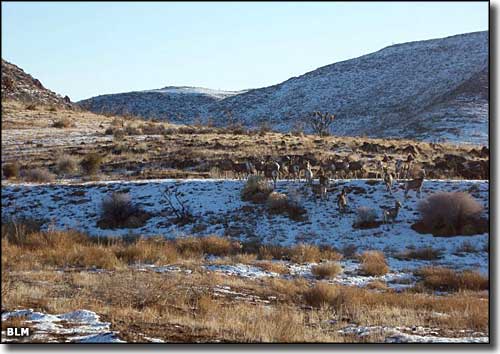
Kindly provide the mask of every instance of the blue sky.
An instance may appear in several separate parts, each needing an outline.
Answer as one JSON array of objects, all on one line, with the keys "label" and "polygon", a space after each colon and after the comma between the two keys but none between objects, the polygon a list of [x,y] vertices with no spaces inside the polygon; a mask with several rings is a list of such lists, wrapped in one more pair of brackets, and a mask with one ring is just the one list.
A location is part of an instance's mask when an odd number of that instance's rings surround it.
[{"label": "blue sky", "polygon": [[39,79],[47,87],[74,100],[78,100],[101,94],[158,88],[166,86],[184,85],[233,90],[268,86],[326,65],[372,52],[395,43],[443,37],[451,35],[488,29],[488,2],[456,2],[365,2],[301,2],[171,3],[131,3],[69,3],[2,2],[2,58],[12,62]]}]

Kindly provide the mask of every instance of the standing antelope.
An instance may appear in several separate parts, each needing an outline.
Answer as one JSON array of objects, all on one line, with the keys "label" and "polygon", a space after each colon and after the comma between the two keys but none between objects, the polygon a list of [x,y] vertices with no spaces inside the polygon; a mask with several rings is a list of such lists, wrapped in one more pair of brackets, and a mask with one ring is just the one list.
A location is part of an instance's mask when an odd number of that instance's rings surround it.
[{"label": "standing antelope", "polygon": [[402,177],[403,161],[401,159],[397,159],[395,166],[395,176],[398,180]]},{"label": "standing antelope", "polygon": [[385,185],[387,189],[390,193],[392,196],[392,186],[394,178],[393,177],[392,173],[388,172],[387,167],[384,167],[383,170],[384,175],[383,178]]},{"label": "standing antelope", "polygon": [[293,180],[299,180],[300,178],[300,164],[296,161],[295,157],[291,162],[290,170],[289,172],[291,173]]},{"label": "standing antelope", "polygon": [[347,205],[347,191],[346,187],[344,187],[339,195],[338,194],[337,201],[337,205],[339,209],[340,212],[343,213],[346,211]]},{"label": "standing antelope", "polygon": [[382,214],[383,212],[383,223],[386,224],[390,221],[392,226],[398,215],[399,211],[402,206],[400,202],[397,199],[395,202],[395,206],[396,207],[387,209],[381,208],[383,209]]},{"label": "standing antelope", "polygon": [[348,175],[350,166],[349,161],[347,157],[345,157],[345,158],[341,165],[341,169],[343,172],[343,178],[346,178]]},{"label": "standing antelope", "polygon": [[307,184],[312,184],[313,178],[313,174],[311,166],[308,160],[306,163],[305,173],[305,177],[307,182]]},{"label": "standing antelope", "polygon": [[382,161],[381,160],[377,160],[376,165],[376,178],[383,177],[383,173],[384,165]]},{"label": "standing antelope", "polygon": [[414,158],[412,154],[409,154],[405,162],[403,167],[404,171],[404,177],[402,178],[408,178],[408,176],[412,166],[412,162],[414,161]]},{"label": "standing antelope", "polygon": [[421,192],[423,184],[425,177],[425,170],[422,170],[422,175],[417,178],[410,180],[405,183],[405,198],[408,198],[408,194],[410,190],[415,190],[416,192],[417,197],[420,198],[421,196]]},{"label": "standing antelope", "polygon": [[319,179],[320,191],[321,199],[328,199],[327,192],[328,187],[329,183],[329,178],[324,174],[322,170],[320,170],[319,175]]}]

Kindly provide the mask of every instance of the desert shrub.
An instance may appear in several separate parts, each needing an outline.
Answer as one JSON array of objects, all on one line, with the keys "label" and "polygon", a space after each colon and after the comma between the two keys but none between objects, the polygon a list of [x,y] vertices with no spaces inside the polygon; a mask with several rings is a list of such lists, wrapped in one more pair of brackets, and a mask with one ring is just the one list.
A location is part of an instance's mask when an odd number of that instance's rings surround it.
[{"label": "desert shrub", "polygon": [[74,172],[77,170],[78,166],[76,159],[69,155],[62,155],[57,159],[56,164],[57,173],[61,175],[69,174]]},{"label": "desert shrub", "polygon": [[148,135],[161,135],[165,134],[166,129],[164,125],[160,124],[145,124],[140,127],[140,130],[141,128],[143,134]]},{"label": "desert shrub", "polygon": [[425,287],[431,290],[446,291],[470,290],[477,291],[489,289],[489,283],[488,279],[477,272],[468,270],[460,272],[457,272],[451,269],[439,267],[425,267],[420,269],[415,273],[422,278],[422,282]]},{"label": "desert shrub", "polygon": [[7,179],[14,178],[18,178],[19,176],[20,171],[20,167],[18,163],[16,162],[12,162],[14,163],[10,163],[4,164],[3,169],[3,174]]},{"label": "desert shrub", "polygon": [[27,110],[37,110],[37,105],[33,103],[26,105],[25,108]]},{"label": "desert shrub", "polygon": [[32,182],[45,183],[53,181],[55,178],[54,174],[50,173],[47,169],[43,168],[32,168],[34,169],[30,169],[23,171],[23,179],[29,182]]},{"label": "desert shrub", "polygon": [[128,124],[125,128],[125,134],[128,135],[141,135],[142,133],[141,129],[135,126],[129,125]]},{"label": "desert shrub", "polygon": [[321,251],[318,246],[309,244],[303,244],[301,243],[288,250],[289,254],[289,259],[296,263],[315,262],[319,262],[322,257]]},{"label": "desert shrub", "polygon": [[105,132],[103,133],[106,135],[113,135],[115,130],[111,125],[110,127],[106,128]]},{"label": "desert shrub", "polygon": [[102,158],[99,154],[95,153],[88,153],[87,156],[86,154],[80,163],[83,172],[89,175],[95,175],[99,170],[102,162]]},{"label": "desert shrub", "polygon": [[358,247],[354,244],[346,244],[342,249],[342,255],[343,253],[344,257],[351,258],[355,257],[357,253],[357,249]]},{"label": "desert shrub", "polygon": [[73,127],[76,125],[68,118],[62,118],[53,122],[52,127],[57,128],[66,128]]},{"label": "desert shrub", "polygon": [[384,254],[380,251],[366,251],[360,255],[361,266],[360,267],[360,271],[363,275],[374,276],[378,276],[386,274],[390,270],[385,259]]},{"label": "desert shrub", "polygon": [[275,192],[271,192],[268,196],[266,203],[267,208],[271,214],[286,214],[293,220],[298,221],[303,221],[306,217],[306,210],[296,201],[291,199],[286,195],[281,193]]},{"label": "desert shrub", "polygon": [[421,216],[421,220],[425,227],[434,234],[443,235],[456,235],[466,232],[468,235],[470,232],[474,233],[474,222],[479,218],[483,208],[471,195],[465,192],[440,192],[431,195],[417,205]]},{"label": "desert shrub", "polygon": [[339,274],[342,270],[342,268],[339,263],[333,262],[325,262],[327,263],[322,263],[312,267],[311,270],[312,274],[318,278],[323,279],[328,278],[332,278]]},{"label": "desert shrub", "polygon": [[241,193],[241,199],[244,201],[251,201],[257,203],[262,203],[266,201],[269,195],[272,191],[271,185],[261,176],[251,175],[248,179]]},{"label": "desert shrub", "polygon": [[364,226],[372,224],[376,221],[377,214],[374,208],[362,206],[357,209],[356,214],[356,219],[355,224],[358,226]]},{"label": "desert shrub", "polygon": [[303,292],[303,296],[305,303],[311,306],[316,307],[320,307],[331,306],[336,309],[340,309],[344,301],[342,291],[336,286],[335,286],[318,282],[315,286]]},{"label": "desert shrub", "polygon": [[37,219],[21,217],[16,219],[3,220],[1,229],[2,233],[2,239],[7,239],[11,243],[17,245],[26,245],[30,243],[30,235],[40,232],[41,228],[45,221]]},{"label": "desert shrub", "polygon": [[289,259],[289,250],[284,247],[276,245],[262,245],[257,249],[258,258],[262,260],[266,260],[279,259],[277,260],[285,259]]},{"label": "desert shrub", "polygon": [[226,237],[212,236],[200,237],[201,247],[204,253],[217,256],[225,256],[240,250],[239,243],[232,241]]},{"label": "desert shrub", "polygon": [[112,129],[113,139],[119,141],[124,139],[126,134],[125,135],[125,131],[122,129],[114,129],[110,128]]},{"label": "desert shrub", "polygon": [[468,241],[464,241],[461,245],[457,247],[456,252],[459,253],[474,253],[478,251],[475,245]]},{"label": "desert shrub", "polygon": [[125,193],[114,192],[111,195],[104,198],[101,204],[101,217],[97,224],[101,228],[108,228],[112,229],[117,228],[135,228],[143,226],[149,218],[151,216],[133,203],[130,196]]},{"label": "desert shrub", "polygon": [[395,255],[395,258],[408,260],[410,259],[433,260],[441,258],[442,254],[441,250],[430,247],[425,247],[425,248],[406,250]]}]

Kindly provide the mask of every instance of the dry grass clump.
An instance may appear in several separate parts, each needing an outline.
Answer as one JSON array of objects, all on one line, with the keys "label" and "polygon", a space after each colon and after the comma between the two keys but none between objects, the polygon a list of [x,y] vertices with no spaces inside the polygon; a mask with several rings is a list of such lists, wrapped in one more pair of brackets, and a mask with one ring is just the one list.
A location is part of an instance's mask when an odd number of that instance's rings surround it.
[{"label": "dry grass clump", "polygon": [[468,270],[459,272],[457,272],[451,269],[440,267],[425,267],[420,269],[415,273],[423,278],[422,282],[425,287],[432,290],[447,291],[470,290],[477,291],[489,289],[489,282],[487,278],[483,276],[478,272]]},{"label": "dry grass clump", "polygon": [[275,245],[262,245],[257,248],[258,259],[269,260],[275,259],[280,260],[289,260],[296,263],[319,262],[323,260],[336,261],[342,260],[342,255],[330,247],[327,246],[319,247],[315,245],[300,243],[292,247],[286,247]]},{"label": "dry grass clump", "polygon": [[305,219],[307,213],[305,209],[295,201],[290,199],[287,195],[277,192],[273,192],[268,195],[266,203],[268,209],[271,214],[286,214],[293,220],[297,221],[301,221]]},{"label": "dry grass clump", "polygon": [[323,307],[327,306],[332,307],[336,309],[340,309],[344,301],[345,301],[342,293],[339,287],[332,285],[318,282],[311,288],[307,290],[303,293],[303,298],[305,303],[311,306],[316,307]]},{"label": "dry grass clump", "polygon": [[59,157],[56,162],[56,166],[57,172],[58,174],[63,175],[74,173],[78,168],[78,164],[75,158],[69,155],[64,154]]},{"label": "dry grass clump", "polygon": [[20,165],[16,162],[12,162],[14,163],[7,163],[3,165],[2,171],[5,178],[9,179],[14,178],[18,178],[20,173]]},{"label": "dry grass clump", "polygon": [[250,201],[256,203],[262,203],[266,201],[269,195],[272,191],[271,185],[261,176],[251,175],[248,179],[241,193],[241,199],[244,201]]},{"label": "dry grass clump", "polygon": [[442,251],[438,249],[435,249],[431,247],[427,247],[423,248],[407,250],[402,252],[398,253],[393,257],[406,260],[412,259],[429,260],[434,260],[438,259],[442,257]]},{"label": "dry grass clump", "polygon": [[360,259],[361,263],[360,270],[362,274],[370,276],[378,276],[386,274],[390,270],[385,259],[384,254],[380,251],[366,251],[360,255]]},{"label": "dry grass clump", "polygon": [[115,253],[119,260],[128,264],[144,263],[149,264],[157,264],[161,265],[175,262],[180,257],[175,246],[172,242],[169,242],[163,238],[154,238],[142,239],[142,238],[132,244],[124,245],[118,249]]},{"label": "dry grass clump", "polygon": [[55,180],[55,175],[48,171],[47,169],[43,168],[34,168],[32,169],[24,170],[22,174],[23,174],[23,178],[24,180],[29,182],[46,183],[51,182]]},{"label": "dry grass clump", "polygon": [[284,264],[279,262],[263,261],[258,261],[260,262],[255,262],[254,265],[259,267],[266,271],[281,274],[289,274],[289,270]]},{"label": "dry grass clump", "polygon": [[479,218],[483,208],[469,193],[463,192],[440,192],[431,195],[417,205],[421,216],[421,221],[426,228],[435,235],[446,236],[451,236],[461,234],[473,234],[478,233],[476,223]]},{"label": "dry grass clump", "polygon": [[311,268],[311,271],[313,275],[320,279],[324,279],[333,278],[342,272],[342,268],[339,263],[333,262],[325,262],[327,263],[322,263]]},{"label": "dry grass clump", "polygon": [[201,257],[205,255],[226,256],[240,252],[241,248],[240,242],[233,241],[228,238],[215,236],[198,237],[194,237],[183,237],[175,240],[175,247],[179,253],[186,257]]},{"label": "dry grass clump", "polygon": [[83,172],[88,175],[95,175],[100,169],[100,168],[102,161],[102,157],[97,153],[89,153],[81,160],[80,165],[81,167]]},{"label": "dry grass clump", "polygon": [[53,122],[52,127],[57,128],[67,128],[74,127],[76,126],[74,122],[71,119],[67,118],[62,118]]},{"label": "dry grass clump", "polygon": [[97,224],[97,226],[104,229],[127,228],[137,228],[143,226],[150,217],[150,214],[146,212],[132,202],[130,195],[123,193],[114,192],[111,195],[104,198],[101,204],[101,217]]}]

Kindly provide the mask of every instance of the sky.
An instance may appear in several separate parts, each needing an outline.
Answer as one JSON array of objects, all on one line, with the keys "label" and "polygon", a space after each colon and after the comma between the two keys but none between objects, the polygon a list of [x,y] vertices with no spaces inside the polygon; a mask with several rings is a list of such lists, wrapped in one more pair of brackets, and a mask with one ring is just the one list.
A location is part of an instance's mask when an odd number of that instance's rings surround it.
[{"label": "sky", "polygon": [[46,87],[75,101],[103,94],[152,89],[168,86],[195,86],[227,90],[239,90],[274,85],[322,66],[370,53],[392,44],[443,37],[463,33],[488,30],[488,2],[215,2],[211,3],[203,2],[122,2],[2,2],[2,58],[17,65],[41,81]]}]

